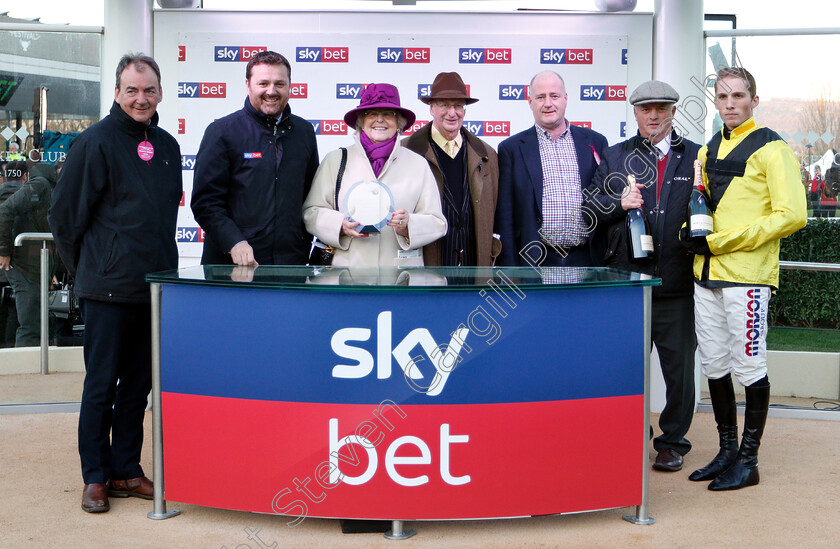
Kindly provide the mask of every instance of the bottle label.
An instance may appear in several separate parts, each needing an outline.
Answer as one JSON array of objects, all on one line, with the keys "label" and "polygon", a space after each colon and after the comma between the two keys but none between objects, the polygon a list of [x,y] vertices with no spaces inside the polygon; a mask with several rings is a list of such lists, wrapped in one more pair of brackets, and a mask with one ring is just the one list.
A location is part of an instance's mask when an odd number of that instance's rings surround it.
[{"label": "bottle label", "polygon": [[703,231],[713,232],[713,220],[712,216],[701,214],[695,214],[690,217],[691,229],[692,232]]},{"label": "bottle label", "polygon": [[651,235],[639,235],[642,250],[648,252],[653,252],[654,250],[653,239]]}]

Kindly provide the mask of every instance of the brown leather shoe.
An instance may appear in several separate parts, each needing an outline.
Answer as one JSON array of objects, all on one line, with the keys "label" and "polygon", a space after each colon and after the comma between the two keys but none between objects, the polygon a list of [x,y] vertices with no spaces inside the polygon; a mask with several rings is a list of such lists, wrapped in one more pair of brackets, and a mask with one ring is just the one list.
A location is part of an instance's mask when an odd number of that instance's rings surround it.
[{"label": "brown leather shoe", "polygon": [[100,513],[109,511],[110,507],[105,483],[91,483],[84,486],[81,508],[86,512],[93,513]]},{"label": "brown leather shoe", "polygon": [[669,448],[666,448],[659,451],[654,464],[652,468],[659,471],[674,472],[681,470],[683,463],[683,457],[673,449]]},{"label": "brown leather shoe", "polygon": [[153,481],[144,476],[125,480],[116,480],[112,479],[109,483],[108,488],[108,494],[113,497],[118,497],[122,498],[129,497],[137,497],[149,500],[153,499],[154,489]]}]

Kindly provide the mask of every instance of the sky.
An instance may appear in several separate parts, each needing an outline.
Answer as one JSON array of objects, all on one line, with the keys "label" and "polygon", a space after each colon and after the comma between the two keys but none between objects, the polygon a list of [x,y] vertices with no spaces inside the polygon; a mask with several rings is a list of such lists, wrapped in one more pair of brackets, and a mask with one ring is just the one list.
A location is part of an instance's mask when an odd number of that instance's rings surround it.
[{"label": "sky", "polygon": [[[840,51],[840,35],[797,37],[759,37],[737,38],[737,46],[741,64],[751,70],[761,84],[763,99],[790,97],[814,97],[827,83],[835,82],[835,93],[840,92],[840,69],[827,53]],[[739,29],[806,28],[836,25],[840,22],[840,3],[835,0],[798,0],[795,9],[769,9],[767,0],[704,0],[704,13],[736,14]],[[307,0],[306,9],[360,9],[439,10],[446,9],[487,11],[510,10],[519,7],[583,10],[595,10],[595,0],[419,0],[416,6],[393,7],[390,1],[364,0]],[[39,17],[42,23],[102,26],[104,17],[104,0],[0,0],[0,13],[8,11],[10,16],[22,18]],[[274,0],[204,0],[204,7],[210,9],[274,9],[287,3]],[[655,0],[637,0],[636,12],[653,12]],[[710,38],[708,46],[719,41],[725,53],[732,50],[729,39]],[[707,23],[707,28],[724,28],[723,23]],[[791,70],[779,70],[780,61],[791,65]]]}]

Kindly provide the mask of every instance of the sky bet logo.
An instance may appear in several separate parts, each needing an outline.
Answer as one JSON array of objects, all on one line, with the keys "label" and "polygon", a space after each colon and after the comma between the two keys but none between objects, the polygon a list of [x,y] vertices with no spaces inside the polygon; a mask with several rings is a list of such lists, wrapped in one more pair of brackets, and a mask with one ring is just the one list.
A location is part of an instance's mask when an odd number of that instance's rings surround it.
[{"label": "sky bet logo", "polygon": [[403,48],[381,47],[377,49],[377,63],[430,63],[430,48]]},{"label": "sky bet logo", "polygon": [[392,311],[383,311],[378,314],[376,321],[376,363],[372,353],[365,348],[351,343],[369,341],[374,332],[369,328],[361,327],[350,327],[340,329],[333,334],[330,344],[333,352],[340,357],[356,362],[356,364],[334,364],[332,371],[332,378],[355,379],[363,378],[373,373],[375,366],[377,379],[386,379],[392,376],[392,360],[396,359],[407,381],[425,379],[417,365],[427,360],[423,357],[414,354],[415,346],[420,345],[434,367],[436,372],[429,385],[411,382],[416,389],[421,389],[429,396],[435,396],[441,393],[450,374],[462,359],[460,355],[465,346],[465,341],[471,330],[462,324],[453,332],[448,343],[438,344],[428,329],[422,327],[414,329],[394,347],[392,343]]},{"label": "sky bet logo", "polygon": [[368,86],[368,84],[356,83],[336,83],[336,99],[359,99],[362,91]]},{"label": "sky bet logo", "polygon": [[342,120],[308,120],[312,125],[316,135],[347,135],[347,124]]},{"label": "sky bet logo", "polygon": [[540,49],[540,64],[593,64],[593,49],[553,49]]},{"label": "sky bet logo", "polygon": [[290,98],[308,98],[308,83],[292,83],[290,86]]},{"label": "sky bet logo", "polygon": [[525,100],[529,99],[529,85],[513,85],[509,84],[507,85],[499,85],[499,100]]},{"label": "sky bet logo", "polygon": [[197,242],[199,243],[204,242],[205,236],[204,230],[199,227],[178,227],[176,231],[176,242]]},{"label": "sky bet logo", "polygon": [[196,155],[182,155],[181,160],[182,170],[195,170]]},{"label": "sky bet logo", "polygon": [[580,89],[580,100],[585,101],[625,101],[626,97],[626,86],[620,85],[582,85]]},{"label": "sky bet logo", "polygon": [[[431,88],[432,84],[427,83],[425,84],[418,84],[418,91],[417,98],[419,99],[423,97],[429,97],[431,94]],[[465,83],[467,96],[470,96],[470,85]]]},{"label": "sky bet logo", "polygon": [[512,57],[510,48],[459,48],[459,63],[488,64],[510,64]]},{"label": "sky bet logo", "polygon": [[214,61],[219,62],[248,62],[257,52],[267,51],[267,47],[263,46],[215,46],[214,55]]},{"label": "sky bet logo", "polygon": [[296,60],[299,62],[311,62],[318,63],[322,62],[329,63],[345,63],[349,62],[349,47],[296,47]]},{"label": "sky bet logo", "polygon": [[466,121],[462,124],[464,128],[471,133],[477,136],[510,136],[510,121]]},{"label": "sky bet logo", "polygon": [[226,83],[220,82],[216,83],[204,82],[179,82],[178,87],[178,98],[226,98]]},{"label": "sky bet logo", "polygon": [[414,134],[415,132],[419,130],[429,122],[428,120],[421,120],[417,119],[414,123],[401,133],[401,136],[406,136]]}]

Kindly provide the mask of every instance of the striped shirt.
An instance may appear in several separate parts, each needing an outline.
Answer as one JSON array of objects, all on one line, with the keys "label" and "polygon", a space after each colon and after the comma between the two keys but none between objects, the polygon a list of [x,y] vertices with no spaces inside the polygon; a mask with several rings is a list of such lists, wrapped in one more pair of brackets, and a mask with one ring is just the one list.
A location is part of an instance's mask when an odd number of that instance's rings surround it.
[{"label": "striped shirt", "polygon": [[583,200],[578,163],[573,139],[567,122],[567,128],[557,139],[552,139],[550,133],[536,125],[543,176],[543,202],[542,207],[543,221],[540,233],[546,242],[566,248],[582,245],[587,239],[587,228],[580,213]]}]

